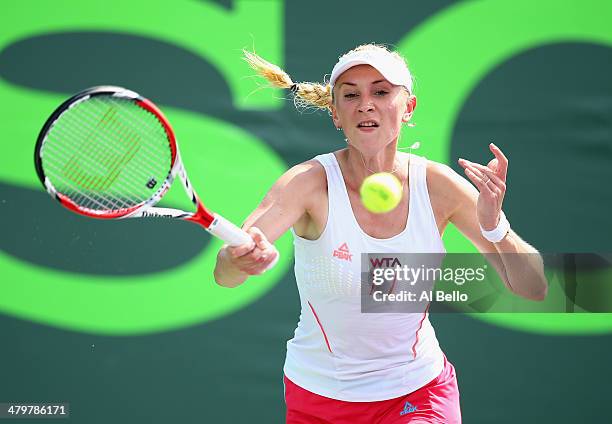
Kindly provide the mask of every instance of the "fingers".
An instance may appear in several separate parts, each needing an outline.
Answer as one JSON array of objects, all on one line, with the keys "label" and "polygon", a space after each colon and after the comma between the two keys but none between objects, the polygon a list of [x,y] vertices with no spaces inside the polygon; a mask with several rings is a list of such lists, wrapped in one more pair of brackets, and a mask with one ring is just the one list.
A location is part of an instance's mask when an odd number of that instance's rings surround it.
[{"label": "fingers", "polygon": [[493,158],[493,159],[489,161],[489,162],[486,166],[490,169],[497,174],[498,172],[499,167],[497,158]]},{"label": "fingers", "polygon": [[250,275],[257,275],[261,274],[273,266],[279,255],[276,249],[268,240],[261,230],[255,227],[251,227],[246,232],[252,237],[252,242],[235,247],[227,247],[232,259],[232,263],[241,271]]},{"label": "fingers", "polygon": [[237,265],[241,271],[251,275],[257,275],[262,274],[274,265],[277,260],[279,253],[272,245],[268,250],[262,250],[257,248],[251,253],[239,259],[239,263]]},{"label": "fingers", "polygon": [[[495,158],[490,161],[486,166],[491,170],[505,183],[507,175],[508,165],[508,159],[498,147],[494,144],[490,142],[489,147]],[[464,159],[459,159],[459,164],[465,168],[465,163],[481,166],[484,166]]]},{"label": "fingers", "polygon": [[240,245],[236,246],[227,246],[227,249],[230,254],[232,258],[238,258],[243,256],[253,251],[253,250],[256,246],[255,242],[254,241],[250,241],[250,242]]},{"label": "fingers", "polygon": [[231,247],[233,246],[228,246],[227,249],[230,254],[232,258],[238,258],[246,255],[253,251],[255,247],[256,246],[254,242],[250,242],[245,244],[237,246]]},{"label": "fingers", "polygon": [[256,246],[263,250],[267,248],[271,245],[270,244],[266,237],[260,229],[256,227],[252,227],[247,230],[247,233],[251,236],[253,240],[256,244]]},{"label": "fingers", "polygon": [[498,162],[498,167],[497,172],[500,177],[505,181],[506,180],[508,165],[508,160],[501,150],[494,144],[490,142],[489,148],[496,158]]},{"label": "fingers", "polygon": [[471,182],[476,186],[481,193],[485,193],[492,196],[492,195],[497,193],[496,189],[494,185],[491,181],[484,178],[483,174],[474,168],[469,167],[465,169],[466,175]]},{"label": "fingers", "polygon": [[[464,159],[459,159],[459,164],[464,168],[467,178],[477,187],[481,193],[494,194],[500,194],[505,188],[505,184],[488,168],[478,164],[473,163]],[[497,184],[503,184],[503,188]]]},{"label": "fingers", "polygon": [[498,174],[494,172],[488,167],[462,159],[459,160],[464,162],[463,163],[464,168],[470,169],[475,174],[482,178],[485,182],[490,181],[496,186],[502,190],[506,191],[506,186],[505,181]]},{"label": "fingers", "polygon": [[262,274],[266,271],[274,266],[278,260],[279,256],[279,253],[274,246],[270,245],[271,247],[263,253],[259,260],[257,261],[257,265],[252,267],[251,274],[256,275]]},{"label": "fingers", "polygon": [[250,227],[246,232],[250,235],[252,240],[248,243],[237,246],[232,247],[228,247],[228,250],[232,256],[232,257],[236,258],[241,257],[250,253],[257,247],[264,249],[268,243],[266,238],[264,234],[259,229],[255,227]]}]

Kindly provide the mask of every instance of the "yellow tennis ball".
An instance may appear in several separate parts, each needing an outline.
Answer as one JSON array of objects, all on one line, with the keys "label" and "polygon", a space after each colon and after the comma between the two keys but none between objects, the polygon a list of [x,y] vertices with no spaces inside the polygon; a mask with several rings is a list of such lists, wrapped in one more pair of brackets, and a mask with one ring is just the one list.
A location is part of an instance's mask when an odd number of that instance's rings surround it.
[{"label": "yellow tennis ball", "polygon": [[364,180],[360,189],[361,200],[365,207],[370,211],[376,213],[385,213],[394,209],[399,203],[402,197],[402,185],[396,177],[389,173],[382,172],[371,175]]}]

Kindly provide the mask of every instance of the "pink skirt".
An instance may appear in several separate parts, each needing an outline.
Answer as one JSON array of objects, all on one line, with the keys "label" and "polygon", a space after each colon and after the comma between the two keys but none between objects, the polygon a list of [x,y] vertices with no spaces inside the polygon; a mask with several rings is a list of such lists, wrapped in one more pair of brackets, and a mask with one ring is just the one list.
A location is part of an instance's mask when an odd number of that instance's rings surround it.
[{"label": "pink skirt", "polygon": [[285,388],[285,400],[287,408],[286,419],[286,424],[426,424],[436,423],[453,424],[461,424],[461,416],[458,387],[454,367],[445,357],[443,370],[438,377],[416,391],[400,397],[383,401],[367,402],[350,402],[332,399],[312,393],[296,385],[285,376],[284,380]]}]

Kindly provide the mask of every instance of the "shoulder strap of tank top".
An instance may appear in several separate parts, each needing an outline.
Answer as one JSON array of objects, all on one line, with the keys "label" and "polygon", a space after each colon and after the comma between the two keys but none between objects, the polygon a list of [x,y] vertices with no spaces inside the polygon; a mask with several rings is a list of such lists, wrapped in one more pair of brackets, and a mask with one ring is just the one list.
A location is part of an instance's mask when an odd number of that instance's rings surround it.
[{"label": "shoulder strap of tank top", "polygon": [[411,155],[410,162],[410,176],[411,180],[410,185],[410,194],[415,197],[411,201],[411,205],[415,206],[414,216],[418,214],[420,219],[424,219],[437,230],[437,227],[429,194],[427,184],[426,174],[427,170],[427,159],[424,157],[415,155]]},{"label": "shoulder strap of tank top", "polygon": [[333,218],[335,215],[342,217],[346,220],[352,212],[344,181],[338,162],[333,153],[329,153],[316,156],[314,159],[320,162],[323,166],[326,172],[328,192],[329,212],[328,220]]},{"label": "shoulder strap of tank top", "polygon": [[410,154],[410,166],[409,175],[411,180],[414,184],[413,187],[419,189],[420,192],[423,187],[421,186],[426,183],[426,158],[412,154]]}]

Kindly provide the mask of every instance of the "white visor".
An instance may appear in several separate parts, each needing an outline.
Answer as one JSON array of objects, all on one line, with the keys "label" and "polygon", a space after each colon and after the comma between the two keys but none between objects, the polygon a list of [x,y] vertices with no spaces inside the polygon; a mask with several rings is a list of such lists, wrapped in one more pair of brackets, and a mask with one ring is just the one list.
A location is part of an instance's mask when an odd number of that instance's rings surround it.
[{"label": "white visor", "polygon": [[365,64],[370,65],[380,72],[385,79],[394,85],[404,86],[412,94],[412,80],[411,75],[404,61],[394,57],[389,53],[382,50],[369,50],[365,51],[356,51],[341,57],[333,69],[330,80],[332,90],[336,81],[343,72],[355,66]]}]

